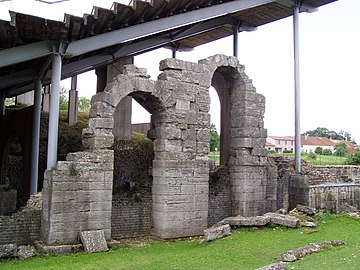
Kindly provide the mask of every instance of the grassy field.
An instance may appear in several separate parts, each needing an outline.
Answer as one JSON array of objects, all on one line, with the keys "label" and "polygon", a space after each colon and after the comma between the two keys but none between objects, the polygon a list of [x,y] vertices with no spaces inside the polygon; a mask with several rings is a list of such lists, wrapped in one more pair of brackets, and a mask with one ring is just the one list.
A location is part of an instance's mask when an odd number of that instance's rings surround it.
[{"label": "grassy field", "polygon": [[[301,158],[307,162],[313,165],[345,165],[346,163],[347,157],[332,156],[316,155],[316,157],[315,159],[311,158],[311,155],[307,153],[302,153]],[[294,157],[294,154],[285,154],[269,153],[269,156],[285,156]]]},{"label": "grassy field", "polygon": [[[347,157],[332,156],[316,155],[315,159],[311,158],[309,154],[305,153],[304,152],[301,156],[303,160],[313,165],[346,165],[346,163]],[[219,165],[220,159],[219,151],[217,152],[210,152],[209,157],[210,159],[215,160],[216,164]],[[284,154],[270,153],[267,155],[272,156],[285,156],[294,157],[294,154]]]},{"label": "grassy field", "polygon": [[64,256],[47,256],[30,259],[25,261],[13,260],[0,262],[0,269],[128,269],[154,269],[158,270],[165,269],[245,269],[255,269],[278,261],[279,257],[286,251],[314,242],[339,239],[345,242],[346,246],[326,248],[319,253],[311,255],[300,261],[288,265],[288,269],[327,269],[346,270],[359,269],[360,263],[360,220],[346,216],[340,216],[326,215],[319,218],[318,232],[310,234],[302,234],[305,228],[293,229],[272,226],[262,229],[242,228],[234,231],[231,236],[209,243],[201,243],[198,239],[178,242],[152,242],[144,247],[124,247],[104,253],[90,254],[80,254]]}]

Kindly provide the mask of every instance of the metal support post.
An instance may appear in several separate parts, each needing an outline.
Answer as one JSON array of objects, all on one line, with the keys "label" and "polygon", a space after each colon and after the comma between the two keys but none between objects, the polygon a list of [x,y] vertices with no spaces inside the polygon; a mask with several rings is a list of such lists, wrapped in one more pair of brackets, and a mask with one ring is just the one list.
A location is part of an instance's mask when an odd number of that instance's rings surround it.
[{"label": "metal support post", "polygon": [[296,4],[294,7],[293,22],[294,56],[294,75],[295,97],[295,169],[297,174],[301,174],[301,147],[300,124],[300,86],[299,55],[299,5]]},{"label": "metal support post", "polygon": [[32,137],[31,168],[30,191],[30,195],[37,193],[38,189],[38,174],[39,152],[40,129],[41,107],[41,95],[42,85],[40,79],[37,79],[35,82],[34,104],[33,115],[33,126]]},{"label": "metal support post", "polygon": [[62,62],[60,54],[54,54],[53,59],[52,66],[51,89],[50,108],[49,117],[48,140],[47,163],[47,169],[51,169],[56,167],[57,161],[58,136],[59,109],[60,87],[61,74],[61,70]]},{"label": "metal support post", "polygon": [[238,33],[239,29],[238,26],[233,26],[233,56],[238,57]]}]

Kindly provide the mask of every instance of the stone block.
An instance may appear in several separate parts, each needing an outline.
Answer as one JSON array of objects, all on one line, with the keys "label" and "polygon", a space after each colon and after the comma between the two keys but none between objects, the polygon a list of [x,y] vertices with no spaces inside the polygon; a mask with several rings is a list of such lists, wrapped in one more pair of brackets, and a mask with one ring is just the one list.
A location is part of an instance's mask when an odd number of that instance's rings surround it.
[{"label": "stone block", "polygon": [[104,231],[100,230],[96,230],[98,231],[86,231],[80,232],[80,236],[81,242],[82,242],[84,247],[84,251],[89,253],[98,252],[108,251],[108,249],[105,238]]},{"label": "stone block", "polygon": [[231,235],[231,229],[229,225],[227,223],[226,225],[214,226],[204,230],[204,234],[206,239],[206,241],[212,241],[217,239],[222,238],[226,236]]},{"label": "stone block", "polygon": [[112,129],[114,126],[114,119],[112,118],[102,118],[98,117],[96,118],[90,118],[88,124],[90,128],[95,128],[108,129]]},{"label": "stone block", "polygon": [[109,118],[113,117],[115,111],[115,107],[108,104],[109,103],[99,101],[98,102],[94,102],[91,106],[89,114],[89,117],[92,118],[100,117],[103,118]]},{"label": "stone block", "polygon": [[269,213],[265,214],[265,216],[270,218],[270,220],[272,223],[280,225],[289,227],[296,228],[300,226],[300,220],[297,218],[291,216],[275,213]]},{"label": "stone block", "polygon": [[37,255],[36,249],[32,246],[20,246],[18,249],[17,253],[17,257],[21,260],[23,260],[34,257]]},{"label": "stone block", "polygon": [[237,216],[233,217],[226,218],[221,222],[224,223],[228,224],[231,226],[263,226],[267,225],[270,221],[270,217],[264,216],[246,217],[240,216]]},{"label": "stone block", "polygon": [[17,251],[17,245],[15,244],[7,244],[3,245],[0,245],[0,258],[12,258],[16,257]]},{"label": "stone block", "polygon": [[186,69],[186,62],[185,62],[182,60],[177,59],[173,58],[168,58],[161,61],[159,67],[160,71],[163,71],[168,69],[181,70]]},{"label": "stone block", "polygon": [[47,254],[51,253],[52,254],[71,254],[76,253],[82,251],[82,246],[81,244],[67,245],[46,245],[45,243],[37,241],[35,244],[36,250],[41,253]]}]

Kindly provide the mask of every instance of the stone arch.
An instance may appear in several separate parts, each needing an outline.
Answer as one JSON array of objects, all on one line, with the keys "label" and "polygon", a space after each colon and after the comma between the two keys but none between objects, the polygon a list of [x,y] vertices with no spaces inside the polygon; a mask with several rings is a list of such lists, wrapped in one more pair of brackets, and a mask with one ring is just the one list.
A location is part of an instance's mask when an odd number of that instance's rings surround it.
[{"label": "stone arch", "polygon": [[217,90],[220,98],[221,106],[221,139],[222,143],[221,148],[221,154],[222,164],[227,164],[231,186],[231,211],[233,215],[237,215],[252,216],[262,214],[265,208],[267,152],[265,146],[267,133],[264,127],[265,97],[257,93],[251,81],[245,73],[245,67],[241,65],[236,57],[221,55],[215,55],[198,62],[206,65],[211,79],[211,83]]}]

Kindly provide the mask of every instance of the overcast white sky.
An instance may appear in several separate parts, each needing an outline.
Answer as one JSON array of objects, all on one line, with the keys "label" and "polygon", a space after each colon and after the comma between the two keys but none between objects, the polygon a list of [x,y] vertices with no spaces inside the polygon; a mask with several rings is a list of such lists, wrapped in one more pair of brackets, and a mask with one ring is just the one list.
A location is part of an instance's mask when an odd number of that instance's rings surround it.
[{"label": "overcast white sky", "polygon": [[[341,0],[319,8],[318,12],[309,14],[302,13],[300,17],[300,48],[301,112],[301,133],[319,127],[326,127],[337,132],[344,130],[348,132],[360,143],[360,130],[358,120],[360,96],[359,90],[360,38],[360,17],[358,13],[360,9],[360,0]],[[239,34],[239,60],[246,67],[245,71],[252,80],[257,92],[266,96],[265,126],[268,130],[268,135],[294,135],[293,47],[292,34],[292,17],[257,28],[257,31]],[[91,13],[93,5],[110,8],[113,1],[103,0],[90,0],[86,1],[74,0],[58,4],[49,5],[31,0],[13,0],[0,3],[0,19],[10,20],[8,10],[30,14],[50,19],[63,20],[63,14],[68,13],[81,16],[85,13]],[[232,55],[232,38],[230,37],[197,48],[192,52],[177,54],[177,58],[190,61],[195,61],[218,53]],[[155,80],[158,73],[158,63],[162,58],[171,57],[171,51],[163,49],[135,57],[135,65],[148,68],[148,72]],[[90,96],[95,93],[96,77],[91,73],[78,78],[78,89],[81,96]],[[213,102],[211,111],[212,121],[218,125],[219,111],[217,102]],[[134,109],[133,122],[143,122],[143,112]],[[126,4],[131,1],[126,0],[121,2]],[[218,98],[212,93],[213,100]]]}]

